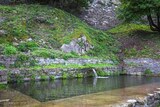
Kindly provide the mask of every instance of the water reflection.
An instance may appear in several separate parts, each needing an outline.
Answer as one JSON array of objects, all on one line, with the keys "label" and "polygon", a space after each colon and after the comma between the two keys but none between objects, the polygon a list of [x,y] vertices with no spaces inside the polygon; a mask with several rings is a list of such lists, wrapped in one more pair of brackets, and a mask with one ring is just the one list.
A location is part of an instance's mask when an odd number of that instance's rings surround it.
[{"label": "water reflection", "polygon": [[99,92],[116,89],[127,87],[140,85],[153,83],[158,82],[160,82],[160,78],[156,77],[149,77],[131,76],[113,76],[115,77],[110,77],[107,79],[88,78],[80,79],[58,80],[52,81],[34,82],[29,82],[18,84],[10,84],[10,87],[19,91],[36,99],[43,102],[46,101],[59,99],[64,98],[81,95]]}]

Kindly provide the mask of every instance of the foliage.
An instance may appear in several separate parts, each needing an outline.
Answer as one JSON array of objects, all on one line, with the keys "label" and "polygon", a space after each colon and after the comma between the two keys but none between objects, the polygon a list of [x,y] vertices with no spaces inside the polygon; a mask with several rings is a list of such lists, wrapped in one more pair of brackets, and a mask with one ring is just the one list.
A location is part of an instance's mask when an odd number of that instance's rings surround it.
[{"label": "foliage", "polygon": [[41,81],[43,81],[49,78],[47,77],[49,76],[43,75],[41,75],[40,78]]},{"label": "foliage", "polygon": [[[141,19],[145,16],[147,16],[147,18],[149,22],[151,29],[151,30],[156,31],[160,31],[160,10],[159,12],[160,6],[160,1],[158,0],[138,0],[140,1],[132,0],[119,0],[121,1],[121,5],[119,9],[119,17],[124,20],[127,21],[136,21]],[[153,22],[153,17],[157,16],[155,17],[157,17],[157,24]]]},{"label": "foliage", "polygon": [[99,76],[107,76],[109,74],[107,72],[103,71],[98,71],[97,74]]},{"label": "foliage", "polygon": [[3,53],[3,54],[8,56],[13,55],[15,55],[17,52],[17,48],[13,46],[9,45],[8,45],[4,48]]},{"label": "foliage", "polygon": [[142,24],[128,23],[126,24],[121,24],[107,31],[108,32],[114,34],[120,34],[118,35],[123,34],[121,35],[126,36],[126,34],[131,34],[132,32],[139,31],[150,31],[150,30],[149,26]]},{"label": "foliage", "polygon": [[0,70],[4,70],[5,68],[5,66],[4,65],[0,63]]},{"label": "foliage", "polygon": [[22,74],[15,74],[15,77],[13,78],[16,78],[16,82],[19,83],[24,82],[23,78],[24,77],[20,75]]},{"label": "foliage", "polygon": [[80,78],[84,77],[82,73],[77,73],[76,77],[79,78]]},{"label": "foliage", "polygon": [[51,75],[50,77],[49,75],[50,80],[55,80],[55,76]]},{"label": "foliage", "polygon": [[128,24],[121,24],[117,26],[116,27],[109,30],[106,32],[109,33],[114,34],[116,38],[118,38],[120,42],[120,45],[119,45],[123,53],[123,57],[126,58],[151,58],[158,59],[160,58],[159,51],[160,45],[160,41],[159,43],[160,36],[158,32],[152,32],[149,27],[148,25],[140,24],[130,23]]},{"label": "foliage", "polygon": [[4,90],[7,89],[8,86],[5,84],[0,84],[0,90]]},{"label": "foliage", "polygon": [[[2,36],[0,37],[0,41],[3,40],[0,44],[4,42],[5,44],[7,43],[11,44],[15,43],[19,44],[17,48],[19,53],[20,52],[30,52],[35,56],[43,57],[48,58],[62,58],[66,59],[71,58],[83,58],[91,58],[95,57],[109,59],[117,59],[115,54],[117,53],[119,49],[118,45],[119,45],[117,40],[111,35],[103,31],[97,30],[93,28],[92,28],[82,21],[76,17],[66,12],[56,8],[42,5],[26,5],[22,4],[24,5],[6,6],[0,6],[0,16],[4,16],[8,20],[6,20],[0,25],[0,29],[5,29],[8,33],[4,37]],[[81,56],[72,52],[70,53],[64,53],[60,51],[59,50],[62,45],[80,37],[82,35],[86,36],[88,43],[92,45],[94,48],[85,54]],[[17,33],[15,35],[15,31],[14,27],[19,29]],[[33,41],[28,41],[29,39],[30,37]],[[24,33],[23,33],[19,31],[24,31]]]},{"label": "foliage", "polygon": [[53,58],[54,59],[55,58],[55,54],[50,50],[44,49],[38,49],[40,50],[35,50],[35,51],[31,53],[35,56],[46,58]]},{"label": "foliage", "polygon": [[27,52],[29,50],[35,50],[38,46],[38,44],[37,43],[32,41],[27,41],[29,42],[24,42],[19,44],[18,46],[18,50],[23,52]]},{"label": "foliage", "polygon": [[14,64],[14,67],[23,67],[32,66],[36,66],[37,65],[37,61],[32,57],[23,53],[19,53],[21,54],[18,54],[16,60]]},{"label": "foliage", "polygon": [[[43,69],[44,68],[48,69],[59,68],[75,68],[79,69],[88,68],[98,68],[111,67],[115,65],[104,63],[106,64],[100,63],[96,63],[98,64],[87,64],[83,65],[73,64],[66,64],[68,65],[62,64],[55,64],[47,65],[43,66]],[[42,66],[32,66],[34,67],[30,67],[30,69],[32,69],[36,70],[37,69],[38,70],[42,68],[42,67]]]},{"label": "foliage", "polygon": [[151,75],[152,73],[153,72],[149,69],[146,69],[144,73],[146,75]]},{"label": "foliage", "polygon": [[34,51],[33,50],[32,55],[45,58],[54,58],[52,59],[57,58],[62,58],[66,60],[70,58],[77,58],[78,56],[79,55],[73,52],[68,53],[64,53],[60,51],[52,49],[39,49]]},{"label": "foliage", "polygon": [[64,79],[68,78],[69,75],[65,72],[63,72],[62,75],[62,79]]},{"label": "foliage", "polygon": [[53,6],[59,7],[65,9],[66,8],[79,9],[79,8],[88,6],[88,2],[91,0],[9,0],[7,1],[11,4],[15,3],[13,4],[22,3],[35,3],[46,4],[55,5]]}]

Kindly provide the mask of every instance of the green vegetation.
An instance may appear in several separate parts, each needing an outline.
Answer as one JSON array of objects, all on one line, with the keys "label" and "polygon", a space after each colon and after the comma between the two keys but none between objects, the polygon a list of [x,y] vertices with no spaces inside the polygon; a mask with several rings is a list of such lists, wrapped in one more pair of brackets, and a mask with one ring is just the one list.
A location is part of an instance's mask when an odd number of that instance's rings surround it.
[{"label": "green vegetation", "polygon": [[17,58],[14,64],[14,65],[11,66],[16,67],[20,67],[18,68],[23,67],[36,66],[37,65],[37,61],[32,57],[23,53],[21,53],[17,55]]},{"label": "green vegetation", "polygon": [[0,70],[4,70],[6,68],[4,66],[0,64]]},{"label": "green vegetation", "polygon": [[[6,21],[5,19],[2,23],[1,21],[0,29],[1,29],[7,32],[7,33],[0,37],[0,45],[3,44],[10,44],[10,47],[11,45],[14,50],[11,54],[28,53],[28,55],[33,54],[33,55],[47,58],[56,58],[61,57],[65,59],[71,58],[74,57],[85,57],[89,58],[96,57],[109,59],[113,59],[117,60],[118,59],[115,53],[117,53],[119,49],[117,40],[110,34],[108,34],[103,31],[97,30],[93,28],[92,28],[82,21],[80,20],[76,17],[70,14],[59,9],[47,6],[37,5],[33,4],[35,5],[27,5],[5,6],[0,5],[0,16],[5,17]],[[72,40],[81,37],[82,35],[86,35],[87,41],[95,47],[85,54],[80,56],[74,53],[69,53],[65,55],[64,53],[60,51],[60,48],[63,44],[68,43]],[[13,48],[13,47],[17,47],[17,49]],[[5,52],[4,50],[4,53],[9,54]],[[61,53],[61,55],[58,54]]]},{"label": "green vegetation", "polygon": [[148,32],[151,31],[149,26],[148,26],[144,24],[127,23],[123,23],[125,24],[121,24],[117,26],[116,27],[109,30],[107,32],[114,34],[118,34],[122,36],[130,35],[130,34],[135,32],[138,31],[144,31]]},{"label": "green vegetation", "polygon": [[84,78],[83,73],[77,73],[76,77],[79,78],[83,78],[83,76]]},{"label": "green vegetation", "polygon": [[41,75],[40,78],[41,81],[47,80],[48,78],[49,77],[45,75]]},{"label": "green vegetation", "polygon": [[41,4],[45,5],[44,4],[48,5],[52,5],[52,6],[56,7],[70,11],[72,11],[77,12],[77,11],[79,12],[82,8],[87,7],[89,2],[91,1],[89,0],[9,0],[5,2],[9,2],[11,4],[28,3],[27,4],[33,3],[31,4],[36,3]]},{"label": "green vegetation", "polygon": [[160,34],[155,32],[152,32],[149,27],[149,26],[142,24],[128,23],[130,24],[122,24],[111,29],[106,32],[113,34],[114,34],[116,38],[118,38],[121,45],[121,52],[125,55],[122,57],[127,58],[152,58],[156,59],[160,58],[159,50],[160,46],[160,41],[159,43],[160,35]]},{"label": "green vegetation", "polygon": [[[110,67],[114,66],[115,65],[104,63],[106,64],[100,63],[96,64],[88,64],[84,65],[72,64],[66,64],[68,65],[61,64],[57,64],[47,65],[43,66],[43,67],[44,68],[48,69],[55,68],[76,68],[80,69],[85,68],[97,68]],[[30,67],[30,69],[41,69],[42,68],[42,66],[33,66],[35,67]]]},{"label": "green vegetation", "polygon": [[27,41],[29,42],[24,42],[19,44],[18,49],[18,50],[22,52],[26,52],[30,50],[32,51],[33,50],[37,50],[35,49],[39,46],[38,45],[37,43],[32,41]]},{"label": "green vegetation", "polygon": [[4,90],[7,89],[8,86],[5,84],[0,84],[0,90]]},{"label": "green vegetation", "polygon": [[146,69],[148,70],[145,70],[144,74],[147,75],[152,75],[152,71],[150,69]]},{"label": "green vegetation", "polygon": [[[148,16],[147,17],[151,30],[160,32],[160,4],[159,6],[160,2],[159,0],[144,0],[146,1],[142,0],[137,2],[138,1],[132,0],[120,0],[121,2],[121,4],[119,8],[119,17],[124,20],[127,21],[135,21],[140,20],[144,18],[144,16]],[[154,20],[156,20],[157,23],[156,24]]]},{"label": "green vegetation", "polygon": [[34,56],[46,58],[54,58],[52,59],[57,58],[62,58],[66,60],[69,58],[76,58],[81,56],[77,56],[79,55],[73,52],[69,53],[64,53],[60,51],[51,49],[47,49],[43,48],[44,49],[39,49],[32,52],[33,57]]},{"label": "green vegetation", "polygon": [[68,73],[64,72],[62,74],[62,79],[67,79],[69,77]]},{"label": "green vegetation", "polygon": [[114,76],[119,75],[121,74],[117,71],[118,72],[114,72],[108,71],[109,72],[101,71],[97,71],[98,76]]},{"label": "green vegetation", "polygon": [[55,80],[55,76],[49,76],[50,80]]},{"label": "green vegetation", "polygon": [[36,75],[32,74],[31,76],[31,80],[34,81],[35,81],[36,77]]},{"label": "green vegetation", "polygon": [[4,48],[3,53],[3,54],[7,56],[14,55],[17,53],[17,49],[13,46],[8,45]]}]

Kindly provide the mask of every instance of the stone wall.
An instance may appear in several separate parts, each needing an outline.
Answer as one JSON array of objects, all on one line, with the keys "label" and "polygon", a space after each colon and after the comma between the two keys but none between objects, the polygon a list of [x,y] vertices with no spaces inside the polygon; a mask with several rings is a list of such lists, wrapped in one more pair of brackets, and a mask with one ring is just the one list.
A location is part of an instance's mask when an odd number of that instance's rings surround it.
[{"label": "stone wall", "polygon": [[[114,62],[110,60],[96,59],[91,59],[75,58],[70,58],[66,60],[64,59],[54,58],[56,59],[44,58],[36,57],[38,58],[33,58],[37,61],[38,65],[43,65],[58,64],[67,64],[65,65],[70,64],[77,64],[79,65],[90,64],[103,63],[114,64]],[[0,56],[0,64],[1,64],[7,67],[8,69],[11,65],[15,64],[16,60],[16,57],[15,56],[9,57],[4,56]],[[26,63],[28,63],[27,61]]]},{"label": "stone wall", "polygon": [[[58,64],[62,64],[66,65],[71,64],[83,65],[88,64],[95,64],[102,63],[113,64],[114,66],[114,62],[110,60],[96,59],[89,59],[75,58],[71,58],[67,60],[61,59],[56,58],[56,59],[35,58],[35,59],[38,63],[38,64],[42,66],[42,68],[34,69],[27,69],[27,67],[23,67],[26,69],[9,69],[10,65],[12,65],[15,63],[16,59],[15,57],[10,57],[0,56],[0,63],[1,65],[5,65],[7,68],[7,70],[0,70],[0,81],[6,82],[4,81],[7,79],[7,75],[9,75],[14,82],[17,78],[21,79],[22,78],[25,80],[38,79],[42,79],[40,78],[44,77],[49,79],[52,75],[53,76],[56,78],[59,78],[63,76],[63,73],[67,73],[65,74],[70,76],[68,77],[77,77],[77,75],[81,75],[82,76],[86,75],[83,71],[85,70],[83,69],[77,69],[73,68],[63,69],[58,68],[56,69],[45,69],[44,70],[43,65]],[[149,75],[160,75],[160,60],[153,59],[149,58],[140,58],[136,59],[125,59],[124,61],[124,65],[122,66],[115,66],[103,68],[99,68],[95,70],[107,72],[109,74],[113,74],[118,71],[120,73],[122,73],[130,75],[145,75],[149,73]],[[92,72],[89,73],[93,74],[92,70],[91,68],[87,69],[87,67],[85,71],[88,73],[87,70]]]},{"label": "stone wall", "polygon": [[42,58],[36,58],[36,60],[37,60],[39,65],[43,65],[58,64],[67,64],[65,65],[70,64],[78,64],[79,65],[90,64],[103,63],[114,64],[113,61],[109,60],[97,59],[89,59],[75,58],[71,58],[67,60],[61,59],[55,58],[57,59],[52,59],[46,58],[48,59]]},{"label": "stone wall", "polygon": [[[43,68],[35,69],[29,69],[25,68],[21,69],[12,69],[4,70],[0,70],[0,82],[5,82],[5,84],[8,80],[8,82],[23,81],[38,80],[42,80],[53,79],[54,76],[54,79],[63,78],[77,78],[81,77],[94,76],[94,74],[92,70],[92,68],[86,68],[82,69],[74,68],[57,68],[49,69],[45,69],[42,67]],[[117,73],[119,68],[117,67],[106,67],[104,68],[97,68],[96,71],[107,72],[111,74],[113,74]]]},{"label": "stone wall", "polygon": [[13,57],[2,56],[1,54],[0,59],[0,65],[3,65],[7,67],[5,68],[9,68],[9,66],[15,63],[16,59],[16,57],[12,56]]},{"label": "stone wall", "polygon": [[[138,58],[136,59],[128,59],[124,60],[125,65],[124,66],[124,72],[125,70],[127,74],[134,75],[143,75],[143,74],[151,72],[153,75],[159,75],[160,73],[160,60],[148,58]],[[145,72],[148,70],[150,72]]]},{"label": "stone wall", "polygon": [[0,70],[0,84],[6,84],[7,82],[7,71],[5,70]]}]

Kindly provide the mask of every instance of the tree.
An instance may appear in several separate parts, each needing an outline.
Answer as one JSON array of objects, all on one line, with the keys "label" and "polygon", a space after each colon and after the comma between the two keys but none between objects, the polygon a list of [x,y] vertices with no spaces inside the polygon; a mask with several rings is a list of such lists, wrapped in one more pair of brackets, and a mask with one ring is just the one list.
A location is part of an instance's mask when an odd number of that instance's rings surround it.
[{"label": "tree", "polygon": [[145,17],[143,16],[147,16],[148,21],[151,29],[152,31],[156,31],[160,32],[160,0],[120,0],[121,2],[121,4],[119,8],[119,17],[125,21],[136,21],[141,19]]}]

